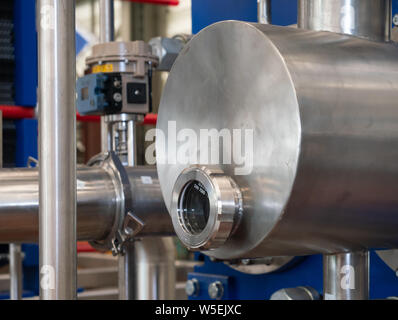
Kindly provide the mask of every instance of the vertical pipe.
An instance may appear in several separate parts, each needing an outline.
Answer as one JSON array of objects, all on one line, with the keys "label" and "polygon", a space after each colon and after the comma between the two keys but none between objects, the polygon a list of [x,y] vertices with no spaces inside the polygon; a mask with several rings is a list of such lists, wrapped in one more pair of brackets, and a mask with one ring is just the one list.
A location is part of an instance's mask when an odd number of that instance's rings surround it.
[{"label": "vertical pipe", "polygon": [[119,256],[119,274],[118,278],[119,296],[119,300],[135,300],[136,298],[135,285],[136,281],[135,258],[135,242],[128,242],[125,247],[125,253],[123,256]]},{"label": "vertical pipe", "polygon": [[127,134],[128,154],[128,162],[129,166],[135,166],[133,165],[137,163],[137,153],[135,152],[136,148],[136,121],[132,120],[127,122],[127,126],[128,126],[127,130]]},{"label": "vertical pipe", "polygon": [[257,0],[258,4],[258,22],[264,24],[270,24],[272,23],[271,10],[271,0]]},{"label": "vertical pipe", "polygon": [[326,1],[322,0],[299,0],[298,7],[298,27],[300,28],[318,31],[328,31],[362,37],[372,40],[379,41],[389,41],[391,33],[391,7],[392,9],[391,0],[330,0]]},{"label": "vertical pipe", "polygon": [[100,2],[100,41],[101,43],[105,43],[114,41],[115,34],[113,33],[115,32],[114,27],[114,0],[99,0]]},{"label": "vertical pipe", "polygon": [[171,300],[175,299],[176,278],[175,265],[175,246],[172,238],[160,237],[155,238],[148,238],[135,242],[135,262],[136,280],[135,287],[136,293],[135,295],[137,300]]},{"label": "vertical pipe", "polygon": [[357,252],[343,253],[331,255],[325,255],[323,259],[324,273],[324,300],[365,300],[369,299],[369,251],[361,251]]},{"label": "vertical pipe", "polygon": [[[126,245],[125,250],[125,254],[119,258],[119,300],[134,300],[137,298],[135,289],[136,279],[135,243],[131,242]],[[132,167],[137,164],[136,141],[136,122],[133,120],[128,121],[127,135],[128,149],[128,166]]]},{"label": "vertical pipe", "polygon": [[[100,42],[105,43],[114,41],[115,36],[114,25],[114,0],[99,0],[100,8],[100,19],[99,23],[100,27]],[[105,117],[103,115],[101,118],[101,148],[102,152],[108,152],[111,148],[112,138],[111,133],[111,129],[105,121]]]},{"label": "vertical pipe", "polygon": [[75,47],[75,0],[37,0],[37,18],[39,61],[39,85],[38,94],[39,116],[39,226],[40,274],[40,293],[41,299],[49,300],[58,299],[76,299],[76,118],[75,95],[76,66]]},{"label": "vertical pipe", "polygon": [[10,267],[10,300],[22,300],[22,259],[21,244],[9,244]]}]

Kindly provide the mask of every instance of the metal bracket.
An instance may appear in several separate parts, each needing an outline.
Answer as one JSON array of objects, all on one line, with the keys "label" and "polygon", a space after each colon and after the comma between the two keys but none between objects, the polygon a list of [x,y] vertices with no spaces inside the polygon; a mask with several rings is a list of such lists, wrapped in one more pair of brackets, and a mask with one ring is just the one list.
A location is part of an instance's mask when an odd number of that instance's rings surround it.
[{"label": "metal bracket", "polygon": [[113,255],[124,254],[125,243],[133,240],[138,235],[145,225],[145,223],[136,216],[134,215],[131,185],[128,175],[116,152],[110,151],[112,152],[100,154],[96,156],[88,162],[88,166],[101,166],[110,174],[115,184],[118,195],[118,212],[115,213],[115,221],[112,230],[106,239],[102,241],[96,241],[90,242],[92,246],[100,250],[111,250]]},{"label": "metal bracket", "polygon": [[116,235],[112,242],[112,254],[115,255],[121,254],[124,255],[125,251],[125,244],[129,241],[133,241],[135,236],[138,235],[145,225],[144,222],[137,217],[131,212],[128,212],[125,217],[123,223],[123,227],[117,231]]},{"label": "metal bracket", "polygon": [[30,168],[34,168],[39,166],[39,161],[35,158],[31,156],[29,156],[27,162],[27,167]]}]

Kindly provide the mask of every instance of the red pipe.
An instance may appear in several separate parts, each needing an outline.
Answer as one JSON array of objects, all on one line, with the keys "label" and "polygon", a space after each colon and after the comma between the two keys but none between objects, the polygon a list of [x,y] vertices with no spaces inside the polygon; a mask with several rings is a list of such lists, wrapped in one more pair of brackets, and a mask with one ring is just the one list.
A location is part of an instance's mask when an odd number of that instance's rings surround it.
[{"label": "red pipe", "polygon": [[77,242],[77,251],[78,253],[82,252],[95,252],[98,250],[96,250],[87,242]]},{"label": "red pipe", "polygon": [[156,125],[157,123],[157,114],[147,114],[144,119],[143,123],[141,124],[146,125]]},{"label": "red pipe", "polygon": [[99,122],[100,120],[100,116],[90,115],[83,116],[81,115],[77,112],[76,118],[77,116],[77,121],[84,122]]},{"label": "red pipe", "polygon": [[[0,105],[0,110],[2,113],[3,118],[8,119],[16,119],[35,118],[35,109],[31,107],[9,106],[4,105]],[[100,122],[100,116],[83,116],[77,113],[77,121],[86,122]],[[144,119],[142,123],[144,125],[156,125],[157,119],[157,114],[147,114]]]},{"label": "red pipe", "polygon": [[1,109],[3,118],[8,119],[19,119],[30,118],[34,118],[35,114],[35,109],[30,107],[10,106],[5,105],[1,105],[0,108]]},{"label": "red pipe", "polygon": [[179,5],[179,0],[123,0],[125,1],[141,3],[153,4],[162,5],[166,5],[175,6]]},{"label": "red pipe", "polygon": [[[83,116],[78,113],[77,114],[77,121],[86,122],[99,122],[100,120],[100,116],[94,116],[96,115],[90,116]],[[157,114],[147,114],[144,119],[144,121],[140,124],[145,125],[156,125],[157,121]]]}]

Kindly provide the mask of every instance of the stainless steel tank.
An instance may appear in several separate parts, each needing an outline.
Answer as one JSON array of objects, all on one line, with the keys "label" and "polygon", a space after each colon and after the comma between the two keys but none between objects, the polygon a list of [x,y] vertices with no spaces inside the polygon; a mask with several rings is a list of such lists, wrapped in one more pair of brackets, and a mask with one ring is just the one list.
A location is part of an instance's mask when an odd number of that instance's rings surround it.
[{"label": "stainless steel tank", "polygon": [[[173,66],[162,97],[158,119],[158,128],[164,132],[165,147],[158,135],[157,148],[158,173],[163,194],[177,234],[188,248],[207,251],[208,255],[221,259],[342,252],[371,248],[398,247],[398,49],[395,44],[370,41],[347,35],[233,21],[216,23],[202,31],[187,44]],[[253,153],[245,156],[253,169],[247,174],[236,174],[239,163],[201,163],[201,154],[215,148],[221,151],[228,143],[215,144],[203,149],[201,143],[189,144],[177,134],[184,129],[189,129],[190,134],[199,136],[202,129],[253,130]],[[173,152],[182,147],[191,160],[187,163],[178,163]]]}]

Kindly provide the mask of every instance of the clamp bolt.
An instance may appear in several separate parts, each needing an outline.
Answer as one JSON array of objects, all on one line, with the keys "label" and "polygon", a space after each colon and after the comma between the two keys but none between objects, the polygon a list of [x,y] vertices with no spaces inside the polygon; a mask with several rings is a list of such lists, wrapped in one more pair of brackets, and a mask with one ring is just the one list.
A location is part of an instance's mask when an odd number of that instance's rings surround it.
[{"label": "clamp bolt", "polygon": [[122,96],[121,94],[117,92],[117,94],[116,92],[113,96],[114,101],[117,102],[121,102],[122,100]]},{"label": "clamp bolt", "polygon": [[186,282],[186,286],[185,289],[187,296],[197,296],[199,292],[199,282],[196,278],[192,278]]},{"label": "clamp bolt", "polygon": [[393,18],[393,22],[394,26],[397,26],[398,24],[398,14],[395,14]]},{"label": "clamp bolt", "polygon": [[223,297],[224,293],[224,289],[223,284],[219,281],[214,281],[216,282],[211,283],[208,288],[208,293],[210,298],[213,299],[219,300]]}]

